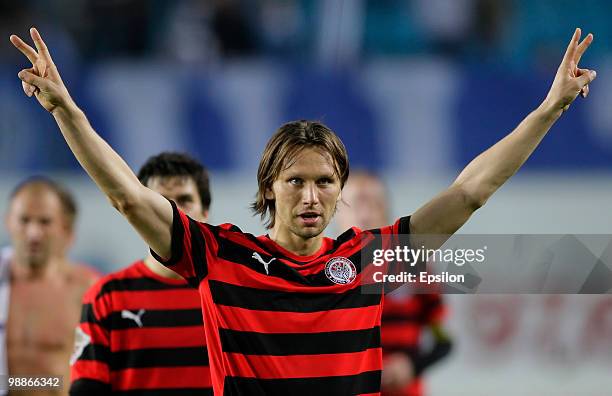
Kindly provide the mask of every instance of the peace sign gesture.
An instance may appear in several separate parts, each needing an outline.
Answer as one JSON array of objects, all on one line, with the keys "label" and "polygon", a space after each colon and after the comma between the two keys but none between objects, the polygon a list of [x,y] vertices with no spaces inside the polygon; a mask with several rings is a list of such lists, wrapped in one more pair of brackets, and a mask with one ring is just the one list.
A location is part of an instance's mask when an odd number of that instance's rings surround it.
[{"label": "peace sign gesture", "polygon": [[588,96],[589,88],[588,84],[594,80],[597,73],[593,70],[579,68],[578,64],[582,56],[593,41],[593,35],[589,33],[580,43],[581,29],[577,28],[574,33],[561,63],[559,67],[549,92],[545,101],[552,107],[554,111],[566,111],[579,93],[584,97]]},{"label": "peace sign gesture", "polygon": [[13,45],[28,58],[33,67],[21,70],[18,75],[22,82],[23,89],[26,95],[30,97],[34,95],[38,101],[47,111],[52,112],[57,108],[66,104],[72,100],[65,86],[53,61],[47,47],[39,33],[35,28],[31,28],[30,33],[35,45],[36,50],[26,43],[16,35],[11,35],[10,40]]}]

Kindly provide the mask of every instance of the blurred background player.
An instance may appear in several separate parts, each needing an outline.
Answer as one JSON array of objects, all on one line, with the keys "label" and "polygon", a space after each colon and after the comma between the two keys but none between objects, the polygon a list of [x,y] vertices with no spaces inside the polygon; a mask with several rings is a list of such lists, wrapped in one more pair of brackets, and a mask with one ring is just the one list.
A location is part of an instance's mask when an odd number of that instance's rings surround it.
[{"label": "blurred background player", "polygon": [[[211,382],[199,294],[181,277],[158,262],[150,254],[143,260],[139,260],[123,270],[107,275],[89,290],[84,298],[82,320],[78,328],[72,364],[70,395],[76,396],[108,395],[114,392],[136,392],[140,396],[157,395],[164,390],[173,395],[184,394],[212,395]],[[202,222],[207,220],[211,198],[208,173],[199,162],[184,154],[164,152],[148,159],[137,175],[141,183],[177,203],[178,207],[194,219]]]},{"label": "blurred background player", "polygon": [[95,281],[96,275],[91,269],[71,263],[67,255],[75,237],[74,226],[77,210],[74,198],[66,189],[55,182],[45,178],[32,178],[18,185],[11,194],[9,208],[5,219],[6,227],[11,239],[12,247],[3,249],[0,259],[0,266],[5,268],[9,282],[4,282],[1,304],[2,311],[8,310],[8,319],[5,325],[6,333],[6,362],[10,376],[63,376],[64,389],[44,392],[23,391],[19,394],[53,395],[68,394],[69,367],[68,362],[74,339],[74,328],[79,323],[80,301],[84,292]]},{"label": "blurred background player", "polygon": [[[403,287],[386,296],[382,315],[381,336],[384,356],[383,361],[382,386],[383,395],[419,396],[425,394],[420,376],[426,368],[448,355],[451,348],[451,342],[442,325],[445,309],[441,294],[410,294],[409,287]],[[336,215],[336,222],[339,233],[354,226],[364,230],[379,228],[389,223],[389,205],[386,187],[378,176],[364,171],[353,171],[343,190],[343,200]],[[424,350],[422,338],[424,331],[430,331],[434,344]]]}]

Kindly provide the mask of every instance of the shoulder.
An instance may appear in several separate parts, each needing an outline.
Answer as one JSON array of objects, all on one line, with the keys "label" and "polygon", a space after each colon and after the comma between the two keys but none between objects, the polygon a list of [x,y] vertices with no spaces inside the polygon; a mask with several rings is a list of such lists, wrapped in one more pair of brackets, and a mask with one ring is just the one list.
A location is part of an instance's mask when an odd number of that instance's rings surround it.
[{"label": "shoulder", "polygon": [[223,240],[236,243],[242,245],[260,244],[260,238],[259,238],[250,233],[244,232],[237,226],[233,224],[228,223],[224,223],[216,226],[207,225],[210,230],[213,234],[217,240]]},{"label": "shoulder", "polygon": [[357,227],[352,227],[347,230],[340,235],[337,239],[338,240],[346,241],[354,238],[363,236],[365,234],[383,235],[392,234],[410,234],[410,222],[411,216],[399,217],[401,218],[396,219],[394,223],[378,228],[373,229],[363,230]]},{"label": "shoulder", "polygon": [[72,263],[68,265],[67,277],[67,281],[68,285],[76,290],[80,294],[82,294],[96,283],[96,281],[100,278],[101,274],[98,270],[90,266],[82,264],[74,264]]},{"label": "shoulder", "polygon": [[359,228],[355,226],[348,229],[339,235],[336,239],[336,241],[347,241],[352,239],[357,236],[358,236],[364,232],[364,231]]},{"label": "shoulder", "polygon": [[87,284],[91,285],[97,281],[102,275],[100,271],[93,267],[85,264],[76,264],[72,266],[72,277],[80,283]]},{"label": "shoulder", "polygon": [[217,225],[211,225],[207,223],[199,223],[201,226],[206,228],[212,232],[216,236],[225,237],[229,237],[244,236],[248,237],[250,234],[244,232],[237,226],[233,224],[229,223],[225,223]]},{"label": "shoulder", "polygon": [[74,267],[75,279],[78,279],[81,285],[86,287],[85,299],[93,301],[98,297],[107,292],[116,288],[127,279],[128,279],[140,276],[137,270],[138,261],[127,267],[112,273],[102,275],[96,270],[86,265],[79,264]]},{"label": "shoulder", "polygon": [[191,236],[193,238],[195,230],[199,229],[201,234],[207,242],[211,238],[215,240],[220,239],[239,239],[243,237],[249,238],[254,236],[244,232],[236,225],[229,223],[225,223],[217,225],[213,225],[209,223],[194,220],[186,216],[189,222],[184,224],[188,227],[184,228]]}]

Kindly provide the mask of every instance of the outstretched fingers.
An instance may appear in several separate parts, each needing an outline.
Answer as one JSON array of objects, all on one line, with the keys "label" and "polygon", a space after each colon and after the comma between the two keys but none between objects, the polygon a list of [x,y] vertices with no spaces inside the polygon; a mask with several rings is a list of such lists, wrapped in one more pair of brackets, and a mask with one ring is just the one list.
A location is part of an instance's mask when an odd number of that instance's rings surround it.
[{"label": "outstretched fingers", "polygon": [[54,63],[53,62],[51,56],[46,45],[37,29],[33,27],[30,29],[30,33],[36,47],[38,51],[39,56],[40,56],[50,64]]},{"label": "outstretched fingers", "polygon": [[562,61],[562,65],[570,67],[575,58],[577,50],[579,39],[580,41],[581,29],[577,28],[574,33],[569,43]]},{"label": "outstretched fingers", "polygon": [[23,54],[27,57],[30,62],[34,65],[36,64],[38,58],[38,54],[31,46],[26,43],[19,37],[15,35],[11,35],[10,38],[11,43]]},{"label": "outstretched fingers", "polygon": [[11,35],[10,38],[11,43],[21,52],[27,57],[32,64],[34,68],[34,73],[35,73],[42,77],[46,77],[52,63],[47,59],[51,59],[49,57],[45,57],[41,55],[40,50],[38,52],[19,37],[15,35]]},{"label": "outstretched fingers", "polygon": [[574,59],[576,66],[578,65],[582,56],[585,52],[592,42],[594,37],[593,34],[589,33],[577,47]]}]

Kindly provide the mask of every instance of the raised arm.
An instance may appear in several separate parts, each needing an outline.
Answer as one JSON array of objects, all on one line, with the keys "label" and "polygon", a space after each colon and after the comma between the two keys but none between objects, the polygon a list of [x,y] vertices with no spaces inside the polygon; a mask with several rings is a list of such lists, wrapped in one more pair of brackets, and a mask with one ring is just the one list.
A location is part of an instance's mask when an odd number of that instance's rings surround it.
[{"label": "raised arm", "polygon": [[36,47],[36,50],[14,35],[9,36],[11,43],[25,55],[32,64],[31,68],[22,70],[17,74],[23,83],[24,92],[30,97],[34,95],[42,107],[52,114],[70,148],[82,166],[98,186],[106,195],[114,207],[122,213],[154,251],[163,257],[170,257],[172,210],[170,203],[161,195],[143,186],[129,167],[123,160],[92,128],[85,115],[76,105],[64,84],[48,50],[38,31],[32,27],[30,33]]},{"label": "raised arm", "polygon": [[585,97],[588,93],[588,85],[596,76],[595,71],[577,68],[580,58],[594,39],[591,33],[580,43],[581,30],[576,28],[548,94],[540,106],[531,113],[507,136],[471,161],[448,189],[444,191],[420,208],[412,215],[410,225],[412,234],[452,234],[460,228],[478,208],[485,204],[491,195],[512,176],[516,173],[533,152],[554,123],[571,104],[580,93]]}]

